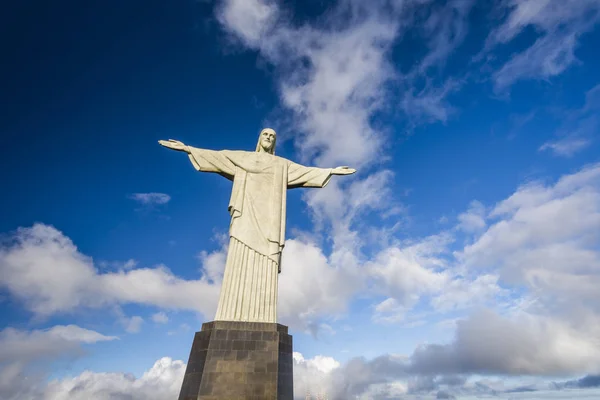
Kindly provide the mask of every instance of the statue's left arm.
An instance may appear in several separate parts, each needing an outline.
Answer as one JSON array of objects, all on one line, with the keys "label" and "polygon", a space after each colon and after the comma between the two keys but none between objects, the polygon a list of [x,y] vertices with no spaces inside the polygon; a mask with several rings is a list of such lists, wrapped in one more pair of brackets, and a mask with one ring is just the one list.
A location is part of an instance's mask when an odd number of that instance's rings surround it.
[{"label": "statue's left arm", "polygon": [[288,188],[307,187],[321,188],[326,186],[332,175],[345,175],[354,173],[356,170],[346,167],[329,168],[307,167],[289,161],[288,172]]}]

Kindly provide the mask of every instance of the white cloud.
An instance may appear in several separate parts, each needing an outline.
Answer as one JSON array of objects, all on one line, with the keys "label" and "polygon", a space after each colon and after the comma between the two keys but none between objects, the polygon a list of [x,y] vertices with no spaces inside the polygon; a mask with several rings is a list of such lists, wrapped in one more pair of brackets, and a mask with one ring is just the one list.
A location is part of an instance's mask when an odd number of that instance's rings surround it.
[{"label": "white cloud", "polygon": [[[468,211],[462,214],[454,234],[407,245],[390,246],[370,262],[370,276],[375,279],[377,288],[389,297],[375,307],[374,319],[378,322],[395,322],[404,320],[414,305],[423,298],[428,299],[435,312],[444,312],[491,307],[496,311],[476,312],[458,325],[455,341],[449,345],[427,345],[417,350],[413,358],[413,372],[420,374],[441,373],[492,374],[497,373],[550,375],[555,374],[592,373],[599,368],[600,300],[598,288],[600,282],[600,165],[592,164],[553,183],[532,182],[519,188],[513,195],[498,203],[488,213],[482,203],[472,203]],[[469,239],[462,250],[449,254],[448,245],[461,232],[469,233]],[[494,351],[489,350],[490,343],[494,343]]]},{"label": "white cloud", "polygon": [[448,103],[447,99],[448,95],[459,89],[460,84],[457,81],[450,79],[440,86],[435,86],[428,82],[423,88],[418,89],[413,87],[408,89],[401,100],[400,105],[407,116],[415,124],[423,122],[434,122],[439,121],[444,123],[448,121],[451,115],[455,113],[456,109]]},{"label": "white cloud", "polygon": [[502,295],[507,294],[507,290],[500,287],[498,283],[498,276],[489,274],[484,274],[471,279],[456,278],[446,283],[443,289],[436,296],[431,299],[431,304],[437,311],[442,312],[477,307],[495,302]]},{"label": "white cloud", "polygon": [[306,243],[296,240],[288,240],[283,254],[282,263],[284,269],[279,279],[278,317],[284,323],[295,329],[302,329],[324,317],[344,313],[349,300],[356,292],[360,286],[360,279],[352,269],[333,266],[318,247],[310,243]]},{"label": "white cloud", "polygon": [[125,324],[125,328],[126,332],[131,333],[139,333],[141,329],[141,325],[142,325],[144,321],[142,317],[138,316],[134,316],[132,317],[127,319],[127,320]]},{"label": "white cloud", "polygon": [[458,222],[459,220],[458,228],[468,233],[479,232],[486,227],[485,214],[486,211],[484,206],[481,202],[477,201],[472,201],[469,208],[466,212],[462,213],[458,216]]},{"label": "white cloud", "polygon": [[[358,168],[385,160],[386,132],[372,124],[372,116],[394,101],[414,120],[446,121],[452,109],[444,99],[461,85],[458,79],[448,79],[438,86],[427,75],[432,68],[442,67],[449,56],[462,42],[468,30],[468,16],[475,1],[453,0],[441,5],[424,0],[413,0],[391,3],[384,1],[360,2],[344,0],[329,8],[318,23],[295,24],[288,11],[278,1],[260,1],[224,0],[217,9],[217,17],[223,28],[244,46],[255,51],[276,69],[280,99],[284,108],[292,113],[292,132],[300,134],[293,139],[302,159],[321,165],[347,164]],[[343,313],[348,300],[372,278],[376,284],[383,282],[384,290],[379,290],[403,307],[411,308],[421,295],[438,292],[450,276],[440,271],[442,259],[433,253],[420,257],[417,244],[400,245],[390,239],[403,220],[404,207],[393,199],[392,187],[393,175],[389,170],[378,170],[362,179],[355,177],[334,179],[325,189],[310,191],[304,197],[311,210],[318,231],[326,234],[333,244],[331,253],[325,256],[316,244],[321,238],[310,237],[299,240],[288,240],[284,254],[284,270],[280,278],[279,314],[284,322],[297,326],[303,321],[313,326],[319,325],[315,320],[326,315]],[[404,75],[396,71],[389,60],[391,48],[414,24],[423,28],[416,31],[426,39],[427,50],[422,60]],[[362,226],[359,216],[372,211],[382,216],[394,216],[397,221],[393,226],[380,229]],[[369,257],[362,252],[368,247],[378,255],[377,260],[361,267]],[[396,100],[391,98],[389,82],[398,87]]]},{"label": "white cloud", "polygon": [[331,393],[331,372],[340,367],[341,364],[338,361],[331,357],[319,355],[309,359],[305,359],[301,353],[293,352],[294,366],[294,397],[303,399],[308,391],[313,397],[320,394]]},{"label": "white cloud", "polygon": [[[279,283],[279,299],[278,314],[282,321],[294,328],[307,327],[316,333],[315,329],[320,326],[319,319],[333,315],[337,316],[345,314],[348,301],[359,291],[365,287],[366,272],[360,269],[361,261],[361,249],[368,241],[364,236],[359,238],[351,227],[364,212],[373,211],[390,214],[401,207],[391,200],[392,196],[389,183],[393,177],[390,171],[383,170],[373,174],[362,180],[354,180],[343,189],[333,181],[324,189],[309,191],[304,197],[312,210],[317,229],[330,232],[333,243],[333,251],[327,257],[316,243],[315,239],[310,237],[287,240],[282,260],[283,268]],[[382,240],[378,245],[386,246]]]},{"label": "white cloud", "polygon": [[427,45],[430,50],[422,60],[419,67],[422,72],[433,66],[444,64],[449,56],[463,41],[468,31],[468,16],[471,9],[476,2],[475,0],[455,0],[437,4],[434,3],[427,19],[420,28],[424,30],[424,35],[426,39]]},{"label": "white cloud", "polygon": [[198,258],[203,267],[203,272],[209,282],[214,283],[218,283],[222,281],[226,262],[229,235],[225,235],[225,237],[218,236],[222,246],[219,249],[212,252],[201,251]]},{"label": "white cloud", "polygon": [[600,107],[600,84],[587,91],[585,95],[585,104],[580,108],[567,111],[562,119],[561,124],[555,135],[558,139],[549,140],[540,146],[539,151],[550,151],[555,155],[565,157],[570,157],[590,146],[596,137],[600,128],[600,119],[599,115]]},{"label": "white cloud", "polygon": [[231,29],[234,34],[243,41],[246,46],[253,47],[259,46],[261,41],[265,39],[265,35],[273,25],[279,13],[277,5],[273,2],[269,2],[258,0],[250,0],[246,1],[236,1],[224,2],[221,7],[217,10],[216,16],[221,24]]},{"label": "white cloud", "polygon": [[[514,194],[496,204],[485,218],[487,223],[465,248],[455,253],[457,265],[447,271],[471,275],[468,280],[458,275],[445,283],[444,288],[430,303],[438,310],[445,311],[463,308],[473,302],[494,307],[495,311],[477,312],[458,324],[455,341],[448,345],[427,345],[417,350],[413,358],[413,373],[521,374],[544,375],[591,373],[599,369],[600,344],[597,340],[600,330],[600,300],[598,288],[600,279],[600,165],[592,164],[553,183],[532,182],[519,188]],[[500,287],[500,283],[516,289],[509,291]]]},{"label": "white cloud", "polygon": [[117,337],[103,335],[95,331],[82,328],[75,325],[58,325],[48,329],[27,331],[11,328],[6,328],[0,332],[0,358],[3,362],[12,361],[29,361],[35,359],[51,358],[80,348],[80,343],[90,344],[102,341],[108,341],[117,339]]},{"label": "white cloud", "polygon": [[600,165],[594,164],[573,174],[564,176],[553,185],[536,182],[523,186],[507,199],[497,204],[489,216],[497,219],[474,243],[465,247],[457,256],[473,271],[498,270],[501,279],[510,284],[526,285],[531,292],[551,303],[560,300],[564,305],[592,307],[600,298],[596,289],[600,283],[600,253],[598,249],[600,242]]},{"label": "white cloud", "polygon": [[493,75],[496,90],[500,91],[508,87],[518,80],[531,78],[540,79],[547,79],[561,73],[577,61],[575,50],[580,36],[591,30],[600,19],[600,0],[568,0],[561,2],[550,0],[505,0],[501,5],[508,10],[508,15],[503,24],[493,30],[487,40],[486,47],[487,51],[496,45],[510,42],[528,27],[533,27],[540,35],[533,45],[516,54],[498,70]]},{"label": "white cloud", "polygon": [[422,374],[512,374],[545,375],[554,376],[599,370],[600,366],[600,349],[596,340],[556,319],[523,314],[515,318],[506,318],[489,311],[474,314],[469,319],[458,322],[455,341],[448,345],[424,345],[416,349],[411,358],[410,372]]},{"label": "white cloud", "polygon": [[390,297],[375,305],[373,320],[374,322],[383,324],[392,323],[397,323],[402,322],[405,318],[405,314],[410,308],[402,304],[401,304],[394,298]]},{"label": "white cloud", "polygon": [[566,157],[570,157],[589,146],[591,143],[590,139],[580,138],[573,136],[568,137],[554,141],[549,141],[540,146],[539,151],[551,151],[556,155]]},{"label": "white cloud", "polygon": [[167,194],[161,193],[134,193],[129,196],[132,200],[138,201],[142,205],[147,206],[167,204],[172,198]]},{"label": "white cloud", "polygon": [[99,373],[86,371],[76,377],[50,381],[39,398],[46,400],[96,400],[109,399],[148,400],[160,400],[177,397],[181,388],[186,365],[181,361],[175,361],[168,357],[164,357],[156,362],[142,377],[136,378],[130,374],[120,373]]},{"label": "white cloud", "polygon": [[163,312],[160,312],[153,314],[151,318],[155,323],[159,323],[164,324],[168,322],[169,320],[168,316]]},{"label": "white cloud", "polygon": [[446,266],[446,262],[443,258],[439,257],[442,252],[446,251],[446,246],[452,238],[447,235],[438,235],[429,237],[419,242],[389,247],[381,252],[371,261],[366,264],[370,276],[375,280],[375,284],[378,290],[397,300],[403,307],[412,307],[423,294],[429,294],[437,292],[444,286],[449,278],[448,273],[438,270]]},{"label": "white cloud", "polygon": [[128,317],[123,311],[120,306],[117,305],[112,308],[117,317],[120,323],[123,327],[127,333],[139,333],[141,329],[142,324],[144,323],[144,319],[140,316],[136,316]]},{"label": "white cloud", "polygon": [[119,339],[114,336],[108,336],[74,325],[58,325],[48,329],[27,331],[10,328],[6,328],[0,332],[0,398],[8,400],[20,400],[26,398],[39,398],[34,395],[39,383],[38,379],[42,379],[42,373],[40,367],[58,359],[83,355],[82,345]]},{"label": "white cloud", "polygon": [[216,308],[220,282],[210,283],[205,275],[197,280],[184,280],[177,277],[165,266],[159,266],[155,268],[136,268],[124,271],[101,273],[95,268],[92,259],[79,252],[71,240],[53,227],[41,224],[37,224],[29,228],[19,228],[0,249],[0,286],[6,288],[10,294],[21,301],[27,309],[40,316],[72,312],[82,307],[95,308],[131,303],[150,305],[166,308],[196,310],[210,317]]},{"label": "white cloud", "polygon": [[[298,133],[295,143],[304,160],[315,159],[318,165],[350,164],[356,168],[379,160],[386,135],[382,129],[373,125],[371,116],[387,107],[386,102],[398,102],[410,118],[418,114],[427,119],[446,121],[451,108],[443,100],[457,85],[457,81],[452,79],[442,83],[438,89],[430,83],[424,88],[419,83],[430,68],[443,65],[448,57],[463,40],[468,29],[467,18],[474,0],[453,0],[442,6],[430,5],[430,0],[412,0],[393,2],[378,0],[366,2],[344,0],[329,8],[318,23],[296,25],[280,2],[267,0],[223,0],[217,10],[217,17],[223,28],[239,40],[247,48],[258,51],[263,58],[277,69],[279,94],[282,105],[292,114],[293,127],[283,134]],[[390,64],[389,55],[392,45],[414,25],[423,27],[417,31],[426,41],[428,50],[422,61],[406,74],[401,74]],[[426,11],[427,17],[423,22],[417,18],[417,10]],[[393,95],[389,90],[388,84],[392,82],[400,88]],[[393,100],[392,95],[401,97],[399,101]]]},{"label": "white cloud", "polygon": [[[378,153],[381,140],[369,121],[370,114],[377,108],[385,94],[382,84],[393,75],[385,54],[396,34],[397,23],[392,19],[378,14],[376,7],[364,7],[358,3],[341,2],[328,17],[342,24],[338,14],[345,12],[350,21],[339,29],[327,29],[308,26],[295,27],[282,16],[276,25],[273,18],[281,14],[277,2],[255,0],[248,2],[241,0],[226,0],[218,10],[217,17],[225,29],[235,35],[247,46],[257,50],[271,63],[280,69],[284,76],[279,83],[281,100],[285,107],[293,112],[296,119],[296,128],[304,135],[296,143],[306,159],[319,153],[318,164],[335,164],[343,162],[357,166],[369,161]],[[262,35],[265,28],[270,28],[268,35]],[[257,11],[240,12],[249,7]],[[362,13],[367,18],[358,18],[358,13]]]},{"label": "white cloud", "polygon": [[371,399],[398,399],[405,398],[408,393],[409,389],[407,384],[403,381],[392,381],[390,382],[380,383],[376,383],[369,385],[365,391],[361,393],[359,398],[364,400]]},{"label": "white cloud", "polygon": [[490,274],[463,276],[461,267],[450,257],[449,246],[454,240],[454,236],[447,232],[429,237],[413,243],[404,244],[400,243],[385,249],[372,260],[366,263],[368,278],[372,280],[372,290],[376,293],[382,293],[389,297],[375,305],[373,317],[374,322],[389,324],[403,322],[409,327],[425,323],[425,319],[432,311],[411,315],[412,309],[419,304],[428,304],[438,313],[475,308],[495,302],[508,295],[507,290],[501,288],[498,282],[498,276]]}]

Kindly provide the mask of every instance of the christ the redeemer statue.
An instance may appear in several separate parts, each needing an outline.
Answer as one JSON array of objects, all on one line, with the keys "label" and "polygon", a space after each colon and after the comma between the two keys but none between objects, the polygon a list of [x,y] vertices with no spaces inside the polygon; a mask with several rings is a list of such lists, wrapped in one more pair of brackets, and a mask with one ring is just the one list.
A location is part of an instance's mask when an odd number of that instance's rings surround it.
[{"label": "christ the redeemer statue", "polygon": [[268,128],[261,131],[255,152],[241,151],[215,151],[196,148],[175,140],[159,141],[161,145],[174,150],[186,152],[196,170],[217,173],[234,182],[228,209],[231,216],[229,246],[222,287],[215,320],[276,323],[277,311],[278,275],[281,271],[280,260],[285,241],[286,193],[288,188],[307,187],[323,188],[333,175],[350,175],[356,170],[346,167],[328,168],[306,167],[275,155],[276,131]]}]

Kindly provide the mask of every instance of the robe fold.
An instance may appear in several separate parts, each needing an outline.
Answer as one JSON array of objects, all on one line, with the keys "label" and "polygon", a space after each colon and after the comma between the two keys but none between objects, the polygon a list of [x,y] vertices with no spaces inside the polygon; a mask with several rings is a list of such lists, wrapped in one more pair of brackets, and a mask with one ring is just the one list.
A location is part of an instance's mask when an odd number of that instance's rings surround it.
[{"label": "robe fold", "polygon": [[230,231],[230,243],[216,319],[222,320],[269,322],[276,322],[277,274],[281,272],[280,259],[285,242],[286,202],[287,189],[299,187],[323,187],[330,181],[332,169],[326,168],[306,167],[277,156],[262,152],[232,151],[227,150],[215,151],[190,147],[189,157],[196,170],[217,173],[233,181],[233,185],[228,209],[231,216]]}]

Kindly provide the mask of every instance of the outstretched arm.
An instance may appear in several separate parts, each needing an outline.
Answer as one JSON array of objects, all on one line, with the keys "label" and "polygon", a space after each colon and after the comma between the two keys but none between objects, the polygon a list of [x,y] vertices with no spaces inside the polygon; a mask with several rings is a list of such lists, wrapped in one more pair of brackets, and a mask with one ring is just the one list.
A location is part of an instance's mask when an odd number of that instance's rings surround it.
[{"label": "outstretched arm", "polygon": [[354,174],[356,171],[356,169],[350,168],[347,166],[342,166],[332,169],[331,175],[345,175]]},{"label": "outstretched arm", "polygon": [[173,150],[185,152],[189,155],[190,160],[196,170],[204,172],[212,172],[217,173],[231,180],[234,177],[236,168],[232,161],[226,156],[224,152],[201,149],[186,145],[180,141],[169,139],[168,141],[160,140],[159,143],[163,146]]},{"label": "outstretched arm", "polygon": [[346,167],[329,168],[307,167],[296,163],[290,162],[288,170],[288,188],[307,187],[312,187],[321,188],[327,185],[332,175],[348,175],[356,172],[356,170]]},{"label": "outstretched arm", "polygon": [[177,151],[183,151],[189,154],[190,152],[189,146],[186,145],[182,142],[176,140],[170,139],[168,140],[161,140],[157,141],[163,146]]}]

